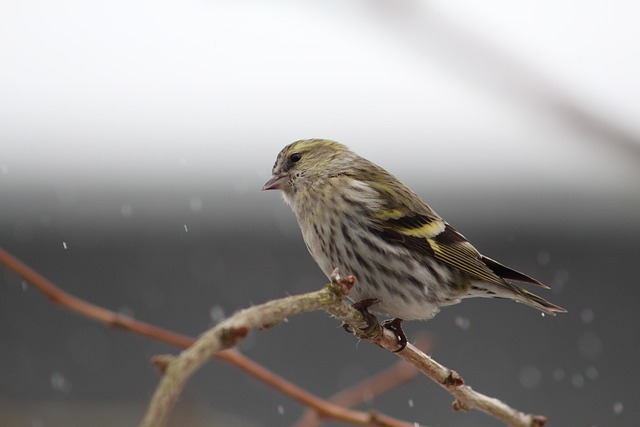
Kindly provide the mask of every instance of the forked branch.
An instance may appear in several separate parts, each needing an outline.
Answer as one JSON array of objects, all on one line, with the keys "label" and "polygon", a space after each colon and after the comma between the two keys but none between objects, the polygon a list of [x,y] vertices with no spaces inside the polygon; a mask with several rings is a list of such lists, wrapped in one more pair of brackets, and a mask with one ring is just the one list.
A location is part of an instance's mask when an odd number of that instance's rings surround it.
[{"label": "forked branch", "polygon": [[[397,338],[395,334],[377,325],[372,328],[358,311],[352,308],[342,300],[356,280],[350,276],[342,278],[336,272],[332,278],[332,282],[319,291],[283,298],[242,310],[210,329],[191,345],[191,339],[104,309],[66,293],[8,253],[0,248],[0,261],[59,304],[99,321],[171,343],[189,348],[176,357],[170,356],[156,358],[156,362],[163,367],[164,375],[153,397],[141,426],[161,426],[165,424],[173,404],[190,376],[213,355],[228,361],[243,359],[242,354],[229,349],[246,336],[250,329],[274,325],[295,314],[311,311],[324,310],[348,324],[357,336],[392,351],[397,350]],[[514,427],[543,427],[547,421],[545,417],[525,414],[510,407],[499,400],[479,393],[468,387],[457,373],[439,364],[410,343],[398,355],[413,365],[455,397],[453,408],[465,410],[478,409]],[[301,402],[312,406],[320,401],[321,405],[314,406],[321,416],[331,417],[355,424],[387,426],[409,426],[414,425],[389,418],[383,415],[353,411],[318,398],[292,384],[288,384],[296,390],[289,395]],[[249,364],[240,368],[255,374],[252,370]]]}]

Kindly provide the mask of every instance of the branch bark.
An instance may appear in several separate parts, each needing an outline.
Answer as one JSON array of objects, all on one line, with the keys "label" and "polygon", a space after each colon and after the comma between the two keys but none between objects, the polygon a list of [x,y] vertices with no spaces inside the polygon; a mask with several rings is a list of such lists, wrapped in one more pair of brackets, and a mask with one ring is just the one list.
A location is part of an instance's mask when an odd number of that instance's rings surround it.
[{"label": "branch bark", "polygon": [[[365,339],[394,352],[398,346],[396,334],[381,327],[379,323],[372,325],[367,322],[359,311],[354,309],[343,301],[355,279],[349,276],[343,280],[336,271],[332,277],[332,283],[319,291],[276,300],[246,309],[239,312],[202,335],[196,344],[183,352],[178,358],[170,360],[170,365],[153,398],[141,427],[162,426],[181,389],[192,374],[207,361],[209,354],[234,345],[247,334],[250,329],[266,324],[270,326],[298,313],[322,309],[351,326],[356,336]],[[547,421],[545,417],[528,414],[515,410],[499,400],[477,392],[465,385],[460,375],[438,363],[409,343],[398,355],[412,364],[455,397],[453,408],[457,410],[477,409],[490,415],[511,426],[518,427],[544,426]]]},{"label": "branch bark", "polygon": [[[189,377],[214,354],[224,360],[241,360],[242,355],[232,350],[222,351],[233,346],[253,328],[272,326],[295,314],[322,309],[349,325],[357,337],[370,341],[391,351],[397,350],[397,338],[395,334],[383,328],[378,324],[370,325],[359,312],[344,302],[343,298],[355,281],[353,277],[340,278],[337,274],[332,277],[332,282],[319,291],[284,298],[242,310],[203,334],[197,341],[177,357],[167,356],[155,359],[164,371],[164,375],[154,395],[141,426],[164,426],[172,406]],[[453,408],[459,410],[477,409],[490,415],[513,427],[543,427],[547,421],[545,417],[522,413],[500,401],[477,392],[467,386],[458,374],[438,363],[409,343],[404,350],[396,354],[413,365],[455,397]],[[7,252],[0,248],[0,261],[35,286],[53,301],[96,320],[141,334],[185,346],[192,344],[190,338],[111,312],[66,293]],[[320,399],[304,391],[298,396],[293,393],[295,399],[311,406],[321,402],[317,409],[320,415],[332,417],[356,424],[384,426],[408,426],[412,425],[377,414],[353,411]],[[242,366],[244,370],[251,372],[250,366]]]},{"label": "branch bark", "polygon": [[[134,333],[182,348],[188,348],[197,341],[193,338],[170,331],[103,308],[67,293],[5,250],[0,247],[0,262],[20,276],[56,304],[69,310],[109,326]],[[380,414],[373,414],[347,409],[337,404],[327,401],[292,383],[242,354],[238,350],[231,348],[209,356],[231,364],[239,369],[263,382],[274,389],[305,406],[312,409],[322,417],[329,418],[356,425],[380,426],[379,420],[384,420],[385,424],[392,427],[408,427],[408,423]],[[153,358],[153,363],[162,371],[166,370],[169,361],[173,356],[157,356]]]},{"label": "branch bark", "polygon": [[209,359],[211,354],[234,346],[247,335],[250,329],[271,327],[296,314],[313,311],[342,304],[342,297],[349,291],[345,285],[348,281],[337,280],[318,291],[284,298],[251,307],[240,311],[203,334],[195,343],[176,357],[167,357],[163,359],[164,365],[164,375],[152,398],[146,414],[141,424],[142,427],[156,427],[165,425],[169,414],[187,380]]},{"label": "branch bark", "polygon": [[[416,367],[402,359],[389,368],[374,375],[353,386],[339,392],[329,398],[328,401],[343,407],[352,408],[374,398],[397,388],[403,384],[415,379],[419,372]],[[296,427],[316,427],[322,423],[322,413],[320,413],[310,406],[293,426]],[[416,339],[416,346],[426,352],[428,352],[431,344],[430,336],[423,332]]]}]

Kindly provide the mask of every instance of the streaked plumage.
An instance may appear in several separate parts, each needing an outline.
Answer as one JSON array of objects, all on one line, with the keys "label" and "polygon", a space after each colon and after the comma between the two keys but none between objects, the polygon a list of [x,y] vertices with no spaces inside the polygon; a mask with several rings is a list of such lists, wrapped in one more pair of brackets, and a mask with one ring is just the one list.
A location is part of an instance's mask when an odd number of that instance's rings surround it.
[{"label": "streaked plumage", "polygon": [[401,319],[429,319],[436,314],[440,306],[454,304],[467,297],[489,297],[510,298],[552,315],[565,310],[532,293],[512,284],[506,280],[520,281],[547,288],[537,280],[482,255],[457,231],[442,219],[413,192],[388,172],[336,142],[319,139],[297,141],[287,146],[279,153],[272,171],[273,175],[262,189],[281,189],[285,199],[295,213],[309,252],[328,277],[337,266],[343,274],[355,274],[357,281],[350,294],[351,300],[358,301],[373,298],[380,300],[369,308],[373,311]]}]

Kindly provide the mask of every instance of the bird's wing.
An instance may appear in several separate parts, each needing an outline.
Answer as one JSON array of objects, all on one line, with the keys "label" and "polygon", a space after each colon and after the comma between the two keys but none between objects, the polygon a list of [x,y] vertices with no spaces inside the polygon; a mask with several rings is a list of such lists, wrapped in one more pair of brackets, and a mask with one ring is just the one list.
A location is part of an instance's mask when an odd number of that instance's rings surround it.
[{"label": "bird's wing", "polygon": [[391,183],[371,185],[379,194],[383,207],[372,215],[377,219],[370,228],[384,240],[392,244],[403,246],[420,256],[427,256],[437,259],[466,273],[480,280],[503,286],[507,284],[498,271],[494,272],[483,260],[483,256],[468,242],[466,238],[442,219],[416,195],[398,181]]},{"label": "bird's wing", "polygon": [[378,216],[379,221],[372,227],[380,237],[389,243],[403,246],[419,255],[432,257],[458,269],[478,279],[499,285],[504,285],[505,281],[491,270],[482,260],[482,255],[459,233],[439,217],[412,213],[406,216],[396,216],[389,218],[387,214]]}]

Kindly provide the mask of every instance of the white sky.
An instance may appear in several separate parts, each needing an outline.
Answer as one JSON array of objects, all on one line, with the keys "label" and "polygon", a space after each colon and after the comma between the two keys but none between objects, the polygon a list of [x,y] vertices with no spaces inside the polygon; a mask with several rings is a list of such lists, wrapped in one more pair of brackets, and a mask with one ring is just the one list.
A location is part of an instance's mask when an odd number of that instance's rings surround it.
[{"label": "white sky", "polygon": [[519,186],[527,184],[573,190],[637,191],[640,175],[639,156],[629,156],[557,118],[541,101],[550,86],[576,100],[580,106],[640,138],[640,3],[628,1],[431,1],[409,0],[135,1],[50,1],[14,0],[0,4],[0,177],[48,182],[61,175],[126,183],[138,175],[150,182],[185,170],[221,186],[266,179],[279,148],[294,140],[313,136],[337,139],[403,177],[413,174],[430,181],[445,177],[460,185],[470,181]]}]

